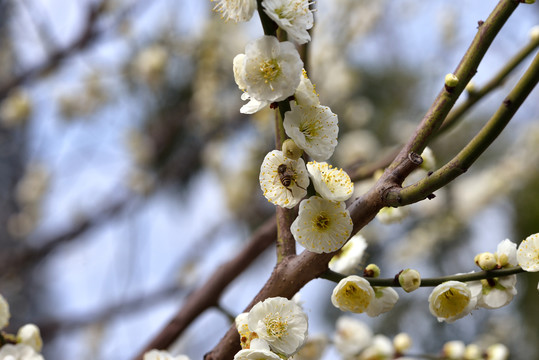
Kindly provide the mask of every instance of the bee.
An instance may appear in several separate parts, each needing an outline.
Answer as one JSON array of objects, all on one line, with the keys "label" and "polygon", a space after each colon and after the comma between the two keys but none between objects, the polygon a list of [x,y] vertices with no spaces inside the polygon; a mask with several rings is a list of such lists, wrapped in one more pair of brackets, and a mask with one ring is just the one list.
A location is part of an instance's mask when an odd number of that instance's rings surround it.
[{"label": "bee", "polygon": [[[295,180],[296,175],[294,170],[286,165],[287,164],[280,164],[277,169],[277,175],[274,182],[280,181],[283,186],[292,193],[292,191],[289,187]],[[306,190],[300,186],[296,183],[296,185],[300,188]]]}]

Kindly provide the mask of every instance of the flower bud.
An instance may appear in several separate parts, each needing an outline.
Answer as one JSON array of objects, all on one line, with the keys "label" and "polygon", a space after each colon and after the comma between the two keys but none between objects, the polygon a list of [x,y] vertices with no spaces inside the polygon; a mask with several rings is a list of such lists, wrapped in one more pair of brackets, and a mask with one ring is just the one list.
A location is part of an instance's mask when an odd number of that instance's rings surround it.
[{"label": "flower bud", "polygon": [[467,345],[465,349],[463,358],[466,360],[478,360],[482,359],[482,353],[481,348],[477,345],[472,343],[472,344]]},{"label": "flower bud", "polygon": [[397,354],[402,354],[409,349],[412,345],[412,341],[410,336],[406,333],[403,332],[396,335],[393,340],[393,345]]},{"label": "flower bud", "polygon": [[27,345],[33,348],[37,353],[41,352],[42,346],[42,340],[39,328],[34,324],[27,324],[19,328],[17,335],[17,342]]},{"label": "flower bud", "polygon": [[10,315],[9,304],[5,299],[0,293],[0,330],[7,326],[9,323]]},{"label": "flower bud", "polygon": [[282,151],[284,155],[288,158],[295,160],[299,159],[302,155],[303,154],[303,150],[297,146],[297,144],[291,139],[287,139],[283,142],[282,147]]},{"label": "flower bud", "polygon": [[458,77],[451,73],[450,73],[445,76],[445,84],[446,88],[452,89],[457,86],[459,81]]},{"label": "flower bud", "polygon": [[446,343],[445,343],[442,351],[446,358],[451,359],[462,359],[463,356],[465,351],[465,344],[461,341],[450,341]]},{"label": "flower bud", "polygon": [[484,252],[479,254],[474,258],[475,263],[483,270],[491,270],[495,268],[497,264],[497,262],[496,258],[493,253],[488,252]]},{"label": "flower bud", "polygon": [[477,90],[475,83],[472,81],[470,81],[467,85],[465,89],[469,94],[474,94]]},{"label": "flower bud", "polygon": [[484,359],[491,360],[507,360],[509,357],[509,352],[508,348],[504,345],[500,343],[496,343],[488,347],[486,351],[486,358]]},{"label": "flower bud", "polygon": [[407,292],[411,292],[415,290],[419,287],[421,283],[421,279],[420,275],[418,271],[413,269],[405,269],[400,273],[398,277],[399,283],[403,289]]},{"label": "flower bud", "polygon": [[364,272],[364,276],[367,277],[377,278],[380,274],[380,268],[375,264],[370,264],[365,268]]},{"label": "flower bud", "polygon": [[534,4],[535,2],[535,0],[525,0],[524,2],[527,4]]}]

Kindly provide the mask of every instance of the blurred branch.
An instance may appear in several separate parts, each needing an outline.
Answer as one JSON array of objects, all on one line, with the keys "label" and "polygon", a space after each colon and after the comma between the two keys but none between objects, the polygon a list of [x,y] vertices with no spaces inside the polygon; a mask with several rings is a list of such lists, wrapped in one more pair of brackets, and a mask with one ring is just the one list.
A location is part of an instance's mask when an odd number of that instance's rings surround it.
[{"label": "blurred branch", "polygon": [[41,64],[26,70],[9,80],[5,83],[0,85],[0,99],[4,98],[8,94],[10,90],[24,83],[40,76],[50,71],[60,64],[63,60],[77,51],[84,49],[96,40],[98,33],[96,30],[96,25],[104,8],[106,0],[101,0],[100,2],[90,5],[86,16],[86,20],[79,35],[68,45],[62,48],[57,49],[51,52],[48,58]]},{"label": "blurred branch", "polygon": [[144,353],[153,349],[164,349],[170,346],[176,339],[189,325],[194,320],[202,313],[206,310],[211,307],[217,306],[220,296],[226,287],[239,275],[266,249],[274,242],[277,235],[276,224],[275,218],[271,218],[264,223],[252,236],[250,240],[244,248],[232,259],[218,267],[203,286],[196,290],[188,296],[183,306],[179,311],[165,327],[139,354],[135,359],[142,360]]},{"label": "blurred branch", "polygon": [[[378,182],[365,194],[353,202],[348,208],[354,224],[353,235],[371,221],[383,206],[384,194],[394,186],[399,186],[418,164],[408,158],[411,153],[420,153],[444,120],[467,83],[475,73],[478,65],[493,40],[503,25],[518,5],[514,0],[501,0],[487,19],[479,29],[477,34],[454,74],[460,79],[458,85],[450,92],[445,89],[441,91],[414,134]],[[321,275],[327,270],[329,261],[335,253],[319,254],[305,251],[298,255],[285,257],[275,268],[267,282],[245,310],[249,311],[254,304],[269,297],[282,296],[290,298],[306,284]],[[240,350],[239,336],[235,326],[231,326],[223,338],[205,358],[206,360],[231,359],[236,352]]]},{"label": "blurred branch", "polygon": [[60,246],[77,238],[89,230],[102,223],[109,220],[114,216],[121,212],[130,202],[130,198],[124,198],[108,204],[101,208],[92,215],[77,223],[71,228],[59,234],[38,240],[36,240],[41,246],[37,248],[29,248],[17,249],[12,252],[0,254],[0,274],[5,275],[15,271],[19,272],[25,266],[36,263],[44,258]]},{"label": "blurred branch", "polygon": [[178,284],[173,284],[158,290],[153,293],[144,295],[130,299],[118,304],[112,305],[96,311],[81,315],[72,315],[64,318],[36,321],[43,335],[50,339],[62,332],[74,330],[78,328],[102,322],[109,322],[115,317],[125,314],[131,314],[137,311],[147,311],[149,306],[153,306],[174,296],[185,290]]},{"label": "blurred branch", "polygon": [[386,201],[389,206],[400,206],[410,204],[424,199],[435,191],[444,186],[460,175],[463,174],[492,143],[499,135],[512,118],[532,90],[539,81],[539,51],[530,66],[525,73],[502,103],[496,112],[475,137],[449,162],[429,176],[421,180],[414,184],[401,189],[397,188],[392,189],[386,193]]},{"label": "blurred branch", "polygon": [[[493,278],[507,276],[524,272],[524,271],[520,266],[513,267],[487,271],[482,271],[470,273],[451,275],[441,277],[429,278],[422,278],[420,287],[431,287],[439,285],[444,282],[454,280],[454,281],[467,282]],[[365,277],[365,279],[369,281],[370,285],[374,286],[397,287],[401,287],[397,276],[393,278],[373,278]],[[328,270],[320,277],[330,281],[338,282],[348,276],[329,270]]]}]

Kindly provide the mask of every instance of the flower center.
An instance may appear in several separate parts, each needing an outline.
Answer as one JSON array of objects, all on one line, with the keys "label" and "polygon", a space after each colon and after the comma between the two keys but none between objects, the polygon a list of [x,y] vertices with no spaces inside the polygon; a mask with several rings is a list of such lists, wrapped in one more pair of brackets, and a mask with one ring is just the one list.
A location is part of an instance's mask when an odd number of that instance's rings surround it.
[{"label": "flower center", "polygon": [[278,313],[270,313],[264,318],[264,322],[266,326],[266,329],[268,336],[273,337],[280,339],[287,333],[288,324],[285,317],[283,320],[282,316]]},{"label": "flower center", "polygon": [[457,315],[463,311],[469,303],[470,299],[467,295],[455,289],[451,288],[446,291],[439,297],[438,312],[441,317],[451,317]]},{"label": "flower center", "polygon": [[349,283],[342,289],[343,300],[344,304],[350,309],[352,309],[357,312],[363,312],[368,306],[370,302],[370,298],[368,292],[362,289],[353,283]]},{"label": "flower center", "polygon": [[260,66],[260,70],[266,84],[271,82],[275,80],[279,75],[281,73],[281,69],[277,60],[278,59],[271,59],[263,62]]},{"label": "flower center", "polygon": [[330,218],[327,213],[322,211],[317,215],[315,219],[313,219],[313,224],[316,229],[320,231],[325,231],[329,228],[330,224]]}]

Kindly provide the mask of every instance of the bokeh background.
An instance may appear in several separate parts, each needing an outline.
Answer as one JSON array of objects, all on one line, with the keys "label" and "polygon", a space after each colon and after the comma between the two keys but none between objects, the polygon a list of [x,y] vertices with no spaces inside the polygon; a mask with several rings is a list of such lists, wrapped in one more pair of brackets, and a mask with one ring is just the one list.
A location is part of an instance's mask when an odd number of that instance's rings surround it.
[{"label": "bokeh background", "polygon": [[[39,324],[45,343],[43,354],[48,359],[129,360],[143,348],[181,306],[186,296],[208,279],[219,264],[231,258],[245,244],[253,230],[273,214],[275,208],[264,199],[258,184],[258,171],[264,155],[273,148],[273,116],[269,108],[250,117],[239,113],[241,92],[233,81],[232,60],[250,40],[263,34],[257,15],[245,24],[226,23],[212,9],[214,2],[197,0],[128,1],[0,0],[0,291],[11,304],[10,332],[27,322]],[[318,0],[306,67],[323,103],[340,117],[339,146],[330,162],[346,168],[374,163],[407,139],[442,86],[445,74],[453,71],[476,31],[478,21],[486,19],[496,1],[415,1]],[[405,208],[406,216],[397,223],[385,224],[376,219],[361,231],[369,243],[363,262],[380,264],[383,277],[391,277],[403,268],[414,267],[427,277],[474,270],[473,257],[481,251],[495,251],[497,243],[506,238],[518,242],[539,229],[539,93],[536,89],[492,148],[466,174],[435,194],[435,199]],[[538,359],[539,315],[536,273],[518,277],[518,295],[508,307],[494,311],[480,310],[453,324],[440,324],[428,313],[428,287],[409,295],[398,289],[401,299],[394,310],[375,319],[357,315],[376,332],[391,336],[406,330],[414,340],[413,353],[438,353],[445,340],[461,340],[486,346],[499,341],[509,346],[513,359]],[[519,6],[491,47],[473,81],[480,87],[514,54],[528,43],[530,29],[539,23],[539,4]],[[524,70],[529,58],[505,83],[470,112],[463,122],[430,145],[440,167],[457,152],[492,114]],[[171,350],[198,360],[217,343],[230,324],[222,310],[209,309],[188,328]],[[268,277],[275,262],[275,251],[272,247],[228,287],[219,305],[233,315],[241,312]],[[329,299],[333,284],[317,279],[300,291],[312,334],[324,333],[331,338],[339,311],[332,307]],[[369,177],[355,183],[359,195],[373,180]],[[326,360],[338,357],[331,347],[325,353]]]}]

